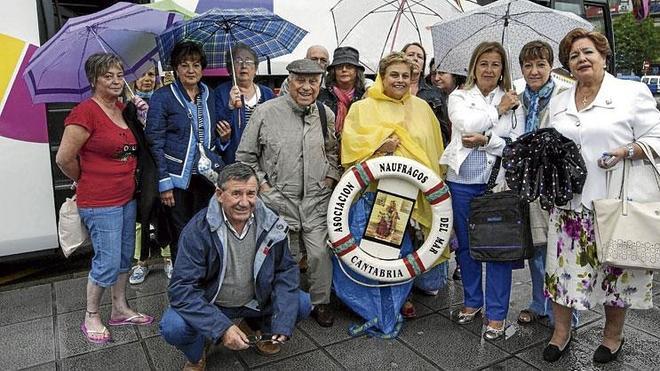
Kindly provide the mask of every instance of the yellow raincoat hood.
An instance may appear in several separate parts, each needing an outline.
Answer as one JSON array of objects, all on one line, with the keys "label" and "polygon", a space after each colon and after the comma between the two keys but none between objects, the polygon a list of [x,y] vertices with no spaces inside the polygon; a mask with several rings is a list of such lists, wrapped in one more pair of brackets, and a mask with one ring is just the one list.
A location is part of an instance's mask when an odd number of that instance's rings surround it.
[{"label": "yellow raincoat hood", "polygon": [[[341,150],[341,156],[342,164],[346,169],[355,164],[370,159],[388,137],[395,135],[399,138],[400,144],[393,155],[405,157],[419,162],[431,169],[439,176],[443,176],[439,164],[439,160],[444,148],[438,120],[430,107],[425,101],[407,93],[399,100],[385,96],[382,79],[378,75],[375,82],[367,92],[367,98],[356,102],[352,105],[346,117],[342,133]],[[412,218],[425,227],[425,233],[431,227],[432,215],[430,206],[420,192],[413,212]]]}]

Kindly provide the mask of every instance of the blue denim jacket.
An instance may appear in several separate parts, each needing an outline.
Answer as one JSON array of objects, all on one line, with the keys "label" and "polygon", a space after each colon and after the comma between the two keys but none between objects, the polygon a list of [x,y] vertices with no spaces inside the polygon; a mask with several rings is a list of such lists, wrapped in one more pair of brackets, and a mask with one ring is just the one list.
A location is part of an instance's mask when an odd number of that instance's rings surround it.
[{"label": "blue denim jacket", "polygon": [[[214,196],[207,207],[197,213],[185,227],[179,239],[179,249],[168,291],[171,307],[190,325],[200,333],[216,342],[233,323],[214,303],[219,292],[224,278],[226,258],[225,249],[228,230],[221,213],[221,207]],[[291,336],[295,326],[299,303],[299,273],[298,266],[290,255],[287,236],[288,228],[286,222],[265,206],[262,201],[258,200],[254,214],[257,231],[257,251],[254,264],[255,300],[251,308],[259,310],[272,309],[271,325],[273,333]]]},{"label": "blue denim jacket", "polygon": [[[192,130],[193,126],[197,129],[197,109],[195,104],[188,99],[184,89],[178,79],[172,84],[161,88],[154,92],[150,100],[145,134],[158,169],[159,193],[176,188],[187,190],[192,172],[196,170],[199,154],[197,146],[196,132]],[[216,121],[215,106],[212,92],[206,85],[199,82],[201,98],[206,102],[204,116],[204,138],[203,143],[207,155],[213,163],[215,168],[221,167],[223,163],[219,155],[215,153],[219,140],[214,129]]]}]

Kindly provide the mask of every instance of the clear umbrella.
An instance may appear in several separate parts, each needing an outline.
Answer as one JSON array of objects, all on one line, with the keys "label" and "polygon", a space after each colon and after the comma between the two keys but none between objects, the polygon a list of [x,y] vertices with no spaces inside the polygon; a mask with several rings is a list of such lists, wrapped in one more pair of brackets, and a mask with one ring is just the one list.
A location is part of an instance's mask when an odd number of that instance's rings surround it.
[{"label": "clear umbrella", "polygon": [[338,46],[352,46],[360,51],[361,63],[372,72],[376,72],[378,63],[382,56],[410,42],[419,42],[423,45],[430,45],[431,41],[428,28],[432,25],[446,18],[462,13],[465,6],[470,9],[478,6],[474,3],[466,1],[452,0],[366,0],[358,1],[340,0],[331,10],[335,27],[335,33]]},{"label": "clear umbrella", "polygon": [[[562,38],[570,31],[577,28],[593,29],[593,25],[575,14],[551,9],[526,0],[500,0],[485,6],[465,13],[438,23],[431,28],[433,41],[435,59],[438,70],[464,75],[466,74],[470,57],[473,51],[478,44],[485,41],[497,41],[502,43],[509,55],[509,60],[517,60],[518,53],[526,43],[535,40],[540,40],[548,42],[555,52],[555,66],[559,66],[558,55],[558,45]],[[521,78],[522,74],[518,63],[510,63],[512,79]]]}]

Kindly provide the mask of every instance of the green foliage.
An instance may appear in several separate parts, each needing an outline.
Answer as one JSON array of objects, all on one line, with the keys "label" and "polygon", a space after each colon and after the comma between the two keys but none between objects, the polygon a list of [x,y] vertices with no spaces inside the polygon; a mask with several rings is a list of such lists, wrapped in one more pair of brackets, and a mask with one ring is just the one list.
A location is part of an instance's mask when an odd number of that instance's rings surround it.
[{"label": "green foliage", "polygon": [[613,26],[615,38],[615,55],[617,70],[622,71],[633,71],[636,75],[641,75],[644,60],[654,61],[660,56],[660,29],[654,27],[653,20],[649,17],[640,23],[633,17],[632,13],[627,13],[614,19]]}]

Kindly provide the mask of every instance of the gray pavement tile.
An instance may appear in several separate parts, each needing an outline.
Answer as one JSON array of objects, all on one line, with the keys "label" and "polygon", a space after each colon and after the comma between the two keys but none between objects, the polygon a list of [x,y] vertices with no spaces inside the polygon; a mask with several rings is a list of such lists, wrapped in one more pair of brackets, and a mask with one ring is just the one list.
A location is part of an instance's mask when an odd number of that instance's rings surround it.
[{"label": "gray pavement tile", "polygon": [[50,284],[36,286],[4,292],[0,292],[0,313],[3,313],[0,317],[0,326],[6,325],[52,315],[52,297]]},{"label": "gray pavement tile", "polygon": [[635,370],[634,368],[617,361],[604,365],[595,364],[592,360],[594,348],[579,341],[576,336],[571,343],[570,347],[560,360],[554,363],[549,363],[543,360],[542,355],[545,344],[540,344],[516,355],[526,362],[541,370],[571,370],[580,371],[603,370],[609,371],[612,370]]},{"label": "gray pavement tile", "polygon": [[351,370],[374,369],[428,370],[437,369],[437,367],[428,362],[415,353],[400,342],[394,339],[389,340],[367,337],[361,337],[329,346],[325,348],[331,355],[335,359],[339,362],[347,369]]},{"label": "gray pavement tile", "polygon": [[[627,325],[646,332],[660,338],[660,309],[657,305],[651,309],[645,310],[627,310],[626,315],[625,324]],[[660,349],[659,354],[660,356]]]},{"label": "gray pavement tile", "polygon": [[430,308],[435,311],[447,309],[451,307],[458,307],[459,309],[463,301],[463,289],[461,285],[451,280],[448,280],[446,285],[441,289],[436,296],[431,296],[420,294],[415,291],[411,299],[415,302],[420,303]]},{"label": "gray pavement tile", "polygon": [[56,363],[54,362],[48,362],[50,363],[45,363],[37,366],[29,367],[21,370],[24,371],[56,371]]},{"label": "gray pavement tile", "polygon": [[0,366],[0,370],[16,370],[27,367],[38,365],[55,360],[55,345],[53,339],[53,321],[52,316],[0,327]]},{"label": "gray pavement tile", "polygon": [[[86,293],[87,277],[82,277],[78,278],[54,283],[56,295],[57,313],[64,313],[85,308],[86,304]],[[138,285],[128,285],[125,296],[129,299],[162,293],[166,291],[168,281],[165,275],[162,271],[158,270],[149,274],[144,282]],[[110,289],[106,289],[104,293],[101,304],[109,304],[111,301]]]},{"label": "gray pavement tile", "polygon": [[[54,283],[57,313],[60,314],[82,309],[86,308],[86,293],[87,277],[81,277],[79,278],[61,281]],[[111,300],[110,290],[106,290],[102,298],[101,304],[109,304]]]},{"label": "gray pavement tile", "polygon": [[61,363],[61,370],[64,371],[70,370],[75,371],[82,370],[89,371],[93,370],[106,371],[148,370],[150,368],[146,356],[139,341],[100,350],[96,352],[87,353],[69,358],[64,358]]},{"label": "gray pavement tile", "polygon": [[423,355],[432,361],[442,369],[473,369],[496,363],[510,356],[487,342],[480,337],[470,333],[445,317],[437,314],[424,317],[424,321],[415,321],[403,327],[399,339],[407,344],[418,353]]},{"label": "gray pavement tile", "polygon": [[345,306],[336,299],[330,303],[330,307],[334,312],[335,316],[334,325],[327,328],[319,326],[315,320],[311,316],[297,324],[297,327],[310,337],[317,343],[323,346],[352,338],[348,331],[348,327],[353,324],[361,324],[365,322],[362,318],[352,312]]},{"label": "gray pavement tile", "polygon": [[538,370],[538,369],[516,357],[512,357],[483,369],[483,370],[494,371],[525,371]]},{"label": "gray pavement tile", "polygon": [[512,272],[512,282],[514,285],[522,283],[530,283],[531,285],[531,277],[528,266],[528,262],[529,261],[525,260],[525,267],[520,269],[514,269]]},{"label": "gray pavement tile", "polygon": [[539,323],[522,326],[516,323],[507,324],[508,327],[505,333],[505,338],[490,342],[494,345],[504,350],[509,353],[516,353],[523,349],[524,349],[539,343],[544,344],[548,342],[552,335],[553,331],[547,327]]},{"label": "gray pavement tile", "polygon": [[[143,340],[156,370],[181,370],[186,361],[185,356],[173,346],[168,344],[160,337],[153,337]],[[209,347],[207,358],[207,370],[233,370],[244,369],[244,367],[236,357],[234,352],[220,346]]]},{"label": "gray pavement tile", "polygon": [[81,310],[62,314],[57,316],[57,333],[59,337],[59,343],[60,357],[65,358],[108,348],[112,348],[125,343],[134,342],[137,338],[134,326],[107,326],[111,309],[110,305],[105,305],[100,308],[100,314],[112,337],[113,341],[103,345],[90,343],[85,337],[81,331],[80,326],[84,319],[85,310]]},{"label": "gray pavement tile", "polygon": [[169,305],[167,296],[164,292],[163,294],[154,295],[146,297],[140,297],[129,300],[129,305],[136,311],[141,313],[150,315],[154,317],[154,321],[152,326],[136,326],[142,338],[160,335],[159,329],[158,325],[163,314]]},{"label": "gray pavement tile", "polygon": [[263,365],[263,364],[273,362],[315,349],[317,348],[310,338],[309,338],[301,331],[295,330],[290,340],[283,344],[281,352],[273,356],[263,356],[259,354],[252,348],[248,349],[244,351],[238,352],[238,356],[251,368]]},{"label": "gray pavement tile", "polygon": [[268,364],[256,369],[281,370],[310,370],[310,369],[327,371],[342,370],[342,368],[340,367],[321,350],[311,352],[307,353],[280,361],[272,364]]},{"label": "gray pavement tile", "polygon": [[[624,334],[625,340],[624,347],[619,355],[617,361],[629,366],[639,369],[644,370],[658,369],[658,360],[660,353],[660,339],[631,327],[627,325],[624,329]],[[604,321],[592,325],[578,331],[577,339],[588,347],[592,353],[601,344]]]},{"label": "gray pavement tile", "polygon": [[[579,329],[589,325],[595,322],[601,321],[604,315],[595,310],[585,310],[579,312],[579,320],[577,328]],[[601,309],[604,307],[600,306],[596,307]]]},{"label": "gray pavement tile", "polygon": [[[504,339],[492,342],[492,344],[510,353],[514,353],[520,350],[539,342],[546,341],[551,334],[551,330],[547,327],[539,323],[523,326],[518,325],[516,321],[520,310],[527,308],[531,292],[531,286],[524,284],[512,287],[509,309],[507,319],[507,323],[508,329]],[[461,327],[477,336],[481,337],[485,331],[487,322],[486,318],[481,316],[477,317],[472,323],[465,325],[459,325],[455,323],[457,319],[460,306],[452,307],[452,311],[441,311],[440,313],[451,320],[457,326]]]}]

